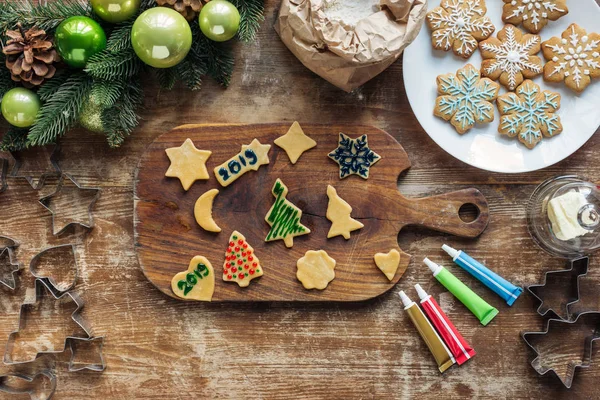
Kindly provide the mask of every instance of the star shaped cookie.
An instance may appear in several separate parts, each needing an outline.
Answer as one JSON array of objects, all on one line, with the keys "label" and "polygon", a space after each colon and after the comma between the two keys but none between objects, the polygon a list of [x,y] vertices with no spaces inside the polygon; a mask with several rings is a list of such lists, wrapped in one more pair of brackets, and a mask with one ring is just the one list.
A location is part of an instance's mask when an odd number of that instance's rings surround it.
[{"label": "star shaped cookie", "polygon": [[330,238],[341,235],[346,239],[350,239],[350,233],[364,227],[362,223],[356,220],[351,217],[352,207],[338,195],[336,189],[332,186],[328,184],[327,193],[329,200],[326,215],[327,219],[333,222],[326,238]]},{"label": "star shaped cookie", "polygon": [[327,156],[335,161],[339,165],[340,171],[339,175],[341,180],[350,175],[358,175],[364,179],[368,179],[370,167],[379,161],[381,157],[370,149],[368,145],[368,139],[366,134],[356,139],[352,139],[340,131],[338,143],[338,147]]},{"label": "star shaped cookie", "polygon": [[285,150],[292,164],[295,164],[302,154],[317,145],[316,141],[312,139],[304,133],[299,123],[296,120],[289,129],[287,133],[274,141],[275,144]]},{"label": "star shaped cookie", "polygon": [[210,178],[206,166],[206,162],[213,152],[210,151],[200,150],[195,147],[191,139],[188,138],[180,147],[167,148],[165,151],[171,163],[165,175],[167,177],[179,178],[184,190],[188,190],[196,180],[205,180]]}]

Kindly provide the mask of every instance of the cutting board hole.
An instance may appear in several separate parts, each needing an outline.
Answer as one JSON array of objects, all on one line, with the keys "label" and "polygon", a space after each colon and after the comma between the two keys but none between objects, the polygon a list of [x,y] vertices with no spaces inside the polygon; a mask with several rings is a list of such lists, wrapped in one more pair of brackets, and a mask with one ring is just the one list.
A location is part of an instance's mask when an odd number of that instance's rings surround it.
[{"label": "cutting board hole", "polygon": [[467,203],[462,205],[459,210],[459,216],[462,221],[466,223],[470,223],[476,221],[480,214],[479,208],[476,205],[471,203]]}]

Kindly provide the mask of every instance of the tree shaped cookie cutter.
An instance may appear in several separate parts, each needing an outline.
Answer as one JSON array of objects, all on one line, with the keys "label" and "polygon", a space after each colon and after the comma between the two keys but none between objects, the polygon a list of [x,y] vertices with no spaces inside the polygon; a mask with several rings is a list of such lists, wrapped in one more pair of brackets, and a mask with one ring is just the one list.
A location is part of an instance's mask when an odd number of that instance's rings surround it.
[{"label": "tree shaped cookie cutter", "polygon": [[[76,293],[71,292],[67,292],[59,296],[57,296],[47,282],[41,279],[36,279],[35,284],[35,298],[33,302],[22,304],[19,314],[18,329],[10,333],[7,343],[3,361],[7,365],[23,364],[35,361],[39,357],[44,354],[54,354],[63,353],[66,349],[69,340],[74,339],[88,338],[93,337],[91,328],[81,315],[81,311],[85,303]],[[14,361],[11,357],[12,352],[16,339],[20,331],[25,329],[26,325],[25,310],[38,303],[39,299],[44,296],[47,291],[55,300],[59,301],[65,297],[69,297],[76,306],[76,308],[71,315],[71,319],[84,331],[86,336],[71,335],[66,337],[62,349],[47,351],[38,351],[32,359],[23,361]]]},{"label": "tree shaped cookie cutter", "polygon": [[[564,385],[567,388],[571,388],[577,368],[588,368],[591,364],[593,353],[593,343],[600,338],[600,312],[592,311],[587,311],[580,314],[573,320],[569,321],[561,319],[548,319],[544,332],[522,332],[521,335],[527,346],[532,349],[536,357],[531,361],[531,365],[538,374],[542,376],[548,373],[554,374]],[[589,334],[584,339],[584,350],[581,357],[581,361],[576,363],[569,361],[567,372],[565,379],[561,378],[556,369],[545,365],[544,359],[537,348],[532,341],[537,337],[549,334],[552,326],[560,324],[568,324],[572,325],[577,324],[584,325],[583,319],[597,319],[593,323],[593,329],[590,328]]]},{"label": "tree shaped cookie cutter", "polygon": [[[55,297],[72,289],[76,283],[78,275],[78,267],[74,244],[66,244],[64,245],[54,246],[43,250],[35,255],[31,260],[29,268],[31,274],[36,278],[44,282],[46,286],[52,293]],[[60,251],[63,249],[70,249],[70,253],[73,258],[73,264],[75,268],[72,281],[67,283],[58,281],[55,277],[42,275],[38,270],[38,267],[42,258],[46,255],[55,251]]]},{"label": "tree shaped cookie cutter", "polygon": [[[12,374],[0,375],[0,392],[17,395],[20,394],[28,394],[31,400],[50,400],[53,396],[56,390],[57,382],[57,378],[53,371],[49,370],[45,370],[34,375],[16,374]],[[35,385],[36,381],[44,378],[48,380],[49,384],[48,388],[42,392],[38,392],[39,387]],[[29,385],[25,386],[17,385],[15,386],[11,385],[10,380],[23,381]]]},{"label": "tree shaped cookie cutter", "polygon": [[[541,284],[527,286],[526,289],[539,303],[537,311],[541,316],[548,316],[553,319],[564,320],[572,320],[573,316],[570,311],[570,307],[580,301],[580,288],[579,279],[588,273],[589,257],[582,257],[569,262],[569,268],[560,270],[549,271],[544,274],[544,278]],[[545,306],[545,301],[546,295],[542,293],[547,284],[548,277],[557,274],[570,274],[571,294],[569,300],[563,307],[563,309],[558,312],[550,307],[544,310]],[[560,315],[559,312],[564,312],[565,318]]]},{"label": "tree shaped cookie cutter", "polygon": [[21,244],[19,242],[7,236],[0,236],[0,260],[4,259],[4,257],[8,257],[9,265],[13,266],[12,267],[8,274],[4,276],[0,275],[0,283],[13,291],[16,287],[16,283],[15,274],[19,271],[20,267],[20,263],[16,262],[16,259],[14,253],[14,249],[18,247]]}]

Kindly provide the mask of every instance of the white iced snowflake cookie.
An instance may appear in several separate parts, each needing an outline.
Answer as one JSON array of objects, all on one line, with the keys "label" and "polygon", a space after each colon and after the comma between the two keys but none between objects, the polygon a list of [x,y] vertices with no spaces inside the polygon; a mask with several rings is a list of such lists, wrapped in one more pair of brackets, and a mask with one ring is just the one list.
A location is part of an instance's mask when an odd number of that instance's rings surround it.
[{"label": "white iced snowflake cookie", "polygon": [[541,74],[543,70],[542,61],[537,55],[541,47],[541,39],[539,35],[524,34],[517,28],[509,24],[499,31],[496,38],[490,38],[480,43],[479,46],[483,59],[481,70],[482,75],[498,81],[504,86],[512,91],[523,82],[525,78],[529,79]]},{"label": "white iced snowflake cookie", "polygon": [[591,33],[587,34],[585,29],[581,28],[576,24],[572,24],[562,33],[561,38],[557,37],[553,37],[549,40],[542,43],[542,49],[544,56],[548,61],[544,68],[544,80],[551,82],[559,82],[564,81],[567,86],[576,92],[581,93],[591,82],[591,78],[600,78],[600,34],[596,33]]},{"label": "white iced snowflake cookie", "polygon": [[504,2],[502,18],[504,22],[516,25],[522,23],[523,27],[532,33],[539,33],[543,27],[547,25],[549,20],[555,21],[569,12],[566,6],[566,0],[503,0]]},{"label": "white iced snowflake cookie", "polygon": [[530,80],[526,80],[517,88],[516,93],[511,92],[498,97],[497,102],[501,116],[499,128],[499,132],[510,137],[518,136],[518,140],[530,149],[534,148],[544,137],[552,137],[561,133],[563,129],[559,116],[554,113],[560,108],[560,95],[554,92],[546,91],[541,91],[539,86]]},{"label": "white iced snowflake cookie", "polygon": [[494,25],[489,18],[485,16],[487,10],[484,0],[442,0],[440,7],[435,8],[428,13],[426,19],[428,25],[432,32],[432,44],[435,49],[447,51],[452,49],[455,54],[466,59],[470,57],[477,48],[478,42],[491,36],[495,29]]}]

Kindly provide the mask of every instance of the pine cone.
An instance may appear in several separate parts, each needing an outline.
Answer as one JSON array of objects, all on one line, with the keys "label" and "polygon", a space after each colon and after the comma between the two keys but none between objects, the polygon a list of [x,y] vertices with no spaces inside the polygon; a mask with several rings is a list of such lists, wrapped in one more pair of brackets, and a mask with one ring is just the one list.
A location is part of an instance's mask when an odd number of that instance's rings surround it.
[{"label": "pine cone", "polygon": [[158,5],[167,7],[172,8],[181,14],[189,21],[193,20],[199,13],[203,5],[211,0],[155,0]]},{"label": "pine cone", "polygon": [[13,81],[20,82],[27,87],[32,87],[41,85],[46,80],[54,76],[57,68],[52,64],[61,60],[51,41],[44,30],[34,27],[26,31],[18,24],[18,30],[7,30],[6,35],[10,38],[4,47],[3,52],[6,56],[6,66],[11,72],[11,77]]}]

